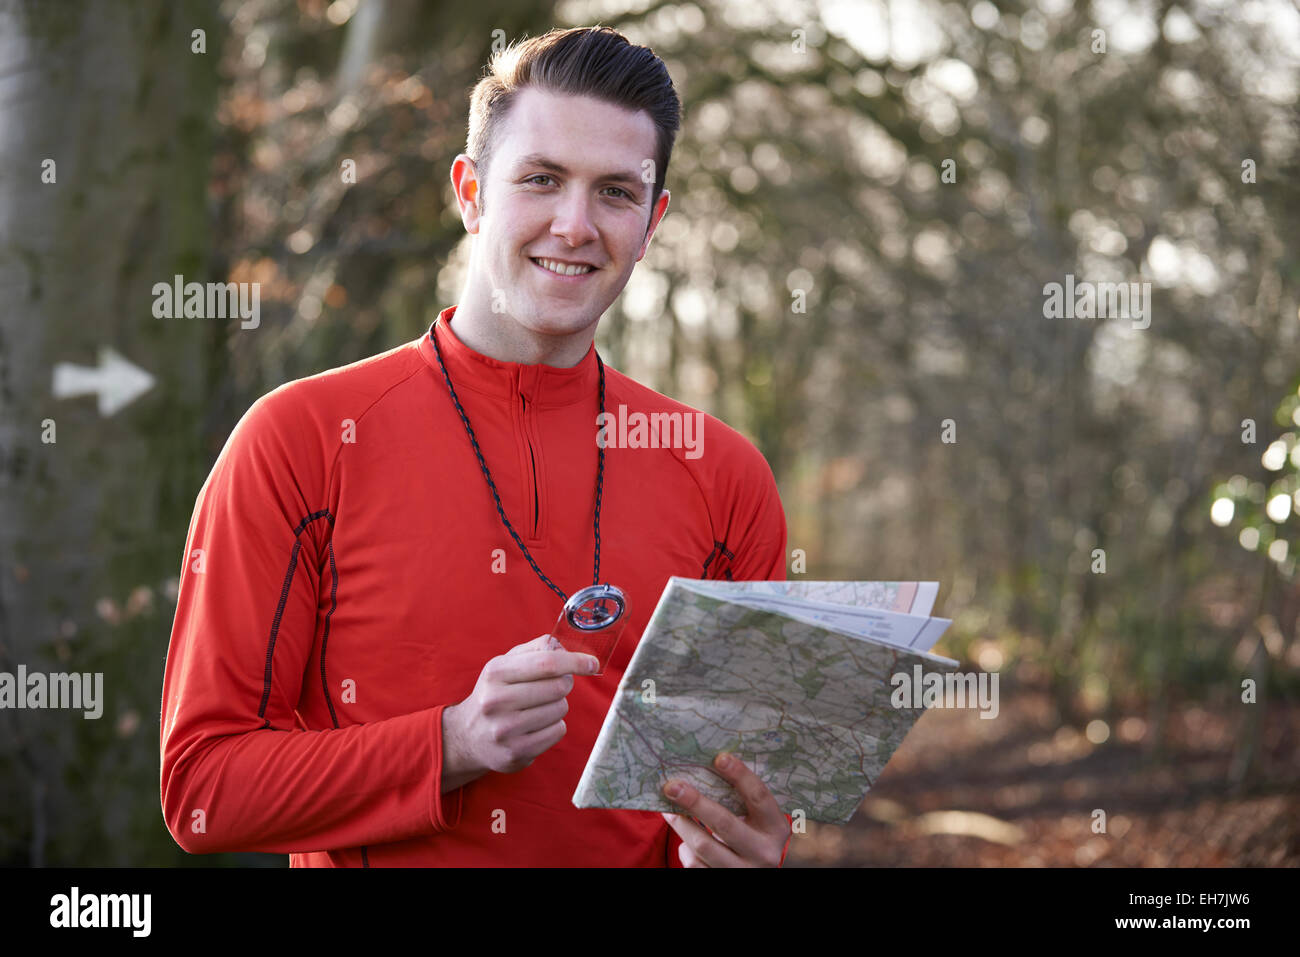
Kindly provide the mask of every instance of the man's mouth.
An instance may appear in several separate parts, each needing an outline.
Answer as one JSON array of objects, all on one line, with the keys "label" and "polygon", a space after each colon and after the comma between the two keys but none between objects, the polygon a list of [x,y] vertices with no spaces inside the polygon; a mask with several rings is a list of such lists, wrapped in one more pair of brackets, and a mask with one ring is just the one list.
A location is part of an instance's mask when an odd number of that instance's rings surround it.
[{"label": "man's mouth", "polygon": [[530,257],[532,262],[552,276],[559,279],[569,278],[576,279],[597,271],[597,266],[568,264],[556,260],[545,258]]}]

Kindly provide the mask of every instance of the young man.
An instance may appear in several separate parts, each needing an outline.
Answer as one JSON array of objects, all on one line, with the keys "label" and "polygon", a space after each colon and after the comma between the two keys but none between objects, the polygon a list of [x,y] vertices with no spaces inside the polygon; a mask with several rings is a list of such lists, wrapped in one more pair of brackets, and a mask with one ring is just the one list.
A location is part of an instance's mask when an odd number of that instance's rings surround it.
[{"label": "young man", "polygon": [[[787,529],[772,473],[758,451],[737,432],[604,366],[592,345],[597,324],[641,259],[670,199],[663,180],[678,124],[678,99],[661,60],[609,29],[555,31],[499,53],[473,93],[468,148],[450,171],[466,229],[474,238],[464,293],[420,339],[370,359],[281,386],[255,403],[235,429],[199,495],[189,534],[162,698],[162,807],[169,831],[187,852],[254,851],[289,853],[292,866],[469,865],[747,866],[779,864],[790,835],[789,823],[760,779],[743,766],[717,769],[744,797],[750,811],[740,818],[688,787],[677,799],[685,815],[574,808],[571,797],[623,671],[669,576],[783,580]],[[623,639],[601,677],[588,674],[589,656],[557,649],[548,634],[567,596],[597,580],[626,592],[630,616]],[[617,447],[606,416],[667,413],[701,425],[692,442]]]}]

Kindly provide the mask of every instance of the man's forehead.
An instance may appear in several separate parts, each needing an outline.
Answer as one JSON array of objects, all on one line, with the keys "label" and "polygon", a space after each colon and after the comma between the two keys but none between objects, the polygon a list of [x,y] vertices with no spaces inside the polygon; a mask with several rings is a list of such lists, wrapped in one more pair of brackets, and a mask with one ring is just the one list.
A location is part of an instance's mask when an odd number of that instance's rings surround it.
[{"label": "man's forehead", "polygon": [[559,164],[581,170],[607,170],[615,165],[641,171],[641,160],[655,157],[656,130],[650,115],[644,110],[635,111],[592,97],[567,94],[531,87],[521,90],[507,116],[499,151],[513,166],[528,158],[546,157]]}]

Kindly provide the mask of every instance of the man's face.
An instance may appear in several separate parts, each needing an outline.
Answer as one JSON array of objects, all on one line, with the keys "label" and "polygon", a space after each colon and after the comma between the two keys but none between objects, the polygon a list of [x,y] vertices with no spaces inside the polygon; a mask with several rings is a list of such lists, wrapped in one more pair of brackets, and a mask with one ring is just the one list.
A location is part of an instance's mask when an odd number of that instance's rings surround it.
[{"label": "man's face", "polygon": [[[655,125],[646,111],[633,112],[592,98],[556,94],[536,88],[524,88],[516,98],[495,140],[485,182],[474,183],[477,174],[467,156],[458,157],[452,173],[467,230],[477,236],[471,258],[467,298],[534,334],[564,336],[580,332],[595,324],[622,290],[666,208],[669,196],[664,190],[652,214],[653,168],[642,163],[655,157]],[[567,266],[580,264],[577,275],[557,274]],[[477,197],[484,196],[484,212],[479,212]]]}]

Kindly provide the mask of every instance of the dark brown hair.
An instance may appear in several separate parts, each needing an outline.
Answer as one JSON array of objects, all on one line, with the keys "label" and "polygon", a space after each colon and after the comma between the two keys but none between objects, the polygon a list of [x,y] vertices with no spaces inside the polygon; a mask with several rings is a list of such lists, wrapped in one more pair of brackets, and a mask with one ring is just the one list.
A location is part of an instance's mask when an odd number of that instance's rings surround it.
[{"label": "dark brown hair", "polygon": [[474,161],[480,181],[479,208],[483,210],[483,190],[495,138],[519,91],[529,85],[555,93],[592,97],[634,111],[646,110],[656,126],[655,180],[651,200],[651,209],[661,193],[680,120],[680,102],[664,62],[648,47],[631,44],[622,34],[606,26],[553,30],[539,37],[518,41],[494,53],[471,95],[466,154]]}]

